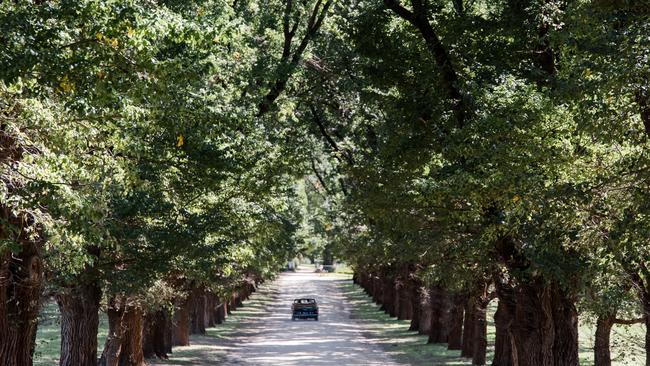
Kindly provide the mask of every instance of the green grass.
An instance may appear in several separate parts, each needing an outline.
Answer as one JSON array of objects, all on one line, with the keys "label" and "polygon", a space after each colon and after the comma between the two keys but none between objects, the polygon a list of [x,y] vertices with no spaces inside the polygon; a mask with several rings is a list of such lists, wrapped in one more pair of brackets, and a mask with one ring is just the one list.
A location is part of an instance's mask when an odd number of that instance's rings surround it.
[{"label": "green grass", "polygon": [[445,344],[427,344],[427,337],[408,330],[411,321],[392,318],[379,309],[380,307],[373,302],[371,298],[366,295],[361,288],[350,281],[345,281],[342,285],[343,292],[351,305],[351,317],[362,324],[362,328],[365,329],[364,335],[372,339],[373,343],[381,345],[384,350],[392,356],[394,360],[402,364],[419,365],[467,365],[471,364],[459,356],[459,351],[448,351]]},{"label": "green grass", "polygon": [[[257,316],[264,311],[265,307],[274,300],[276,289],[274,283],[264,286],[249,299],[245,302],[245,306],[234,311],[223,324],[207,329],[206,336],[196,335],[191,336],[191,347],[174,347],[172,358],[168,361],[156,360],[156,364],[193,365],[200,361],[204,362],[217,363],[223,361],[225,353],[224,349],[213,347],[214,339],[221,339],[226,340],[236,333],[238,324],[244,319]],[[60,354],[60,315],[58,307],[54,301],[48,301],[43,307],[39,316],[39,324],[37,334],[34,366],[47,366],[58,365]],[[101,354],[108,331],[108,318],[101,312],[98,337],[98,354]]]},{"label": "green grass", "polygon": [[[408,330],[411,321],[393,319],[383,312],[361,288],[350,281],[345,281],[342,286],[344,294],[352,305],[351,316],[363,324],[363,328],[367,329],[366,335],[379,344],[399,363],[414,365],[472,365],[469,359],[460,358],[460,351],[448,351],[445,344],[427,344],[427,336],[422,336]],[[645,333],[645,329],[642,323],[630,326],[616,325],[613,330],[611,338],[612,364],[616,366],[641,366],[645,364],[645,353],[643,348]],[[593,364],[593,350],[595,325],[587,321],[581,321],[579,328],[580,343],[579,348],[581,364],[586,365]],[[495,334],[493,318],[497,303],[493,302],[488,309],[488,365],[493,355],[493,345]]]},{"label": "green grass", "polygon": [[277,289],[275,282],[261,286],[249,299],[244,302],[244,306],[239,308],[234,311],[227,317],[226,321],[220,324],[215,327],[206,329],[206,336],[219,339],[227,339],[238,330],[238,325],[243,321],[250,318],[258,317],[265,312],[266,307],[275,301],[276,297]]},{"label": "green grass", "polygon": [[[410,321],[400,321],[385,314],[363,291],[360,287],[352,283],[348,273],[322,273],[323,276],[331,276],[341,280],[343,292],[351,306],[351,317],[362,323],[367,336],[380,345],[397,361],[404,364],[419,365],[470,365],[469,360],[459,357],[459,351],[448,351],[445,344],[427,344],[427,337],[408,331]],[[193,365],[199,360],[217,363],[223,361],[226,350],[211,347],[215,339],[227,340],[237,333],[239,323],[248,318],[258,316],[268,304],[274,301],[275,286],[269,283],[248,300],[243,308],[238,309],[222,324],[214,328],[208,328],[206,336],[192,336],[190,347],[175,347],[172,360],[167,361],[176,365]],[[52,300],[44,305],[39,317],[34,366],[49,366],[58,364],[60,349],[60,315],[56,304]],[[645,364],[644,341],[645,329],[642,323],[630,326],[618,325],[613,328],[611,339],[611,349],[614,366],[641,366]],[[581,319],[579,330],[580,338],[580,358],[582,366],[593,364],[593,348],[595,328],[593,323]],[[494,326],[492,319],[497,305],[493,302],[488,309],[488,364],[493,352]],[[101,353],[108,330],[107,317],[101,313],[98,340],[98,354]],[[160,361],[161,365],[168,362]]]},{"label": "green grass", "polygon": [[339,273],[349,274],[351,275],[354,273],[352,268],[346,264],[344,263],[338,263],[336,267],[336,272]]},{"label": "green grass", "polygon": [[[173,352],[169,360],[157,360],[153,361],[155,365],[172,365],[177,366],[204,364],[223,364],[226,359],[226,355],[228,351],[228,341],[234,338],[240,330],[240,324],[248,319],[258,317],[265,312],[268,305],[275,301],[275,295],[277,291],[276,283],[268,283],[260,287],[249,299],[245,301],[244,306],[235,310],[227,317],[226,321],[212,328],[208,328],[205,335],[191,335],[190,342],[190,346],[182,347],[174,347]],[[221,347],[214,347],[218,343]]]},{"label": "green grass", "polygon": [[[610,346],[613,366],[641,366],[645,365],[645,352],[644,348],[645,336],[645,327],[642,323],[632,325],[615,325],[612,330],[610,342]],[[581,320],[579,326],[580,348],[580,354],[581,364],[586,365],[593,364],[594,357],[593,352],[595,329],[595,325],[594,321],[586,320]]]},{"label": "green grass", "polygon": [[[44,303],[39,316],[33,366],[47,366],[58,365],[60,354],[60,344],[61,340],[60,329],[60,314],[57,304],[53,301],[48,301]],[[102,351],[106,337],[108,333],[108,320],[104,313],[100,313],[100,318],[98,334],[98,355]]]}]

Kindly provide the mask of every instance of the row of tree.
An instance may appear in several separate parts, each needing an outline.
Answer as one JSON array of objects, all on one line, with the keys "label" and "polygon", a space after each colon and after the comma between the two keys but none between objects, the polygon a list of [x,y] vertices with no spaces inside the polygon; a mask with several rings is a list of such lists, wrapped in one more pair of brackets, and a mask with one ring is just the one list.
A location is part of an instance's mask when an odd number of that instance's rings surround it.
[{"label": "row of tree", "polygon": [[[267,121],[290,122],[292,115],[280,112],[279,99],[323,23],[332,1],[286,2],[167,1],[0,1],[0,304],[0,364],[11,366],[32,365],[39,310],[43,303],[55,298],[61,314],[61,365],[144,365],[144,356],[167,357],[172,345],[187,345],[189,332],[198,333],[221,321],[250,294],[256,284],[270,278],[301,249],[296,231],[302,222],[303,189],[299,179],[308,167],[301,156],[310,150],[296,131],[276,128]],[[110,330],[100,358],[96,353],[99,313],[106,312]]]},{"label": "row of tree", "polygon": [[460,349],[477,364],[486,364],[486,307],[492,299],[498,300],[494,365],[578,365],[578,317],[593,319],[597,323],[595,361],[597,365],[611,365],[609,337],[613,324],[646,323],[646,365],[650,365],[650,250],[648,221],[650,109],[650,20],[645,2],[532,0],[480,1],[387,0],[350,2],[332,21],[339,33],[327,33],[318,46],[318,57],[307,64],[314,88],[301,115],[322,135],[322,146],[329,163],[321,168],[325,209],[334,220],[328,234],[355,269],[355,279],[391,314],[413,321],[412,328],[429,334],[431,342],[448,342],[451,349]]},{"label": "row of tree", "polygon": [[[378,297],[377,280],[391,305],[391,282],[427,291],[428,301],[470,309],[466,329],[478,328],[471,350],[481,361],[483,309],[493,296],[499,300],[495,365],[578,365],[578,316],[597,318],[600,345],[596,363],[610,364],[607,340],[612,323],[642,319],[650,328],[650,249],[647,238],[650,114],[650,23],[646,3],[620,0],[369,0],[167,1],[0,2],[1,154],[2,252],[0,292],[0,360],[29,365],[39,296],[44,284],[60,298],[95,299],[99,290],[108,304],[122,303],[125,295],[143,304],[173,303],[174,291],[209,287],[222,299],[250,274],[267,279],[280,263],[300,250],[303,240],[350,260],[359,282]],[[93,315],[100,302],[83,300]],[[437,342],[452,333],[435,328]],[[459,311],[442,311],[454,314],[457,342]]]}]

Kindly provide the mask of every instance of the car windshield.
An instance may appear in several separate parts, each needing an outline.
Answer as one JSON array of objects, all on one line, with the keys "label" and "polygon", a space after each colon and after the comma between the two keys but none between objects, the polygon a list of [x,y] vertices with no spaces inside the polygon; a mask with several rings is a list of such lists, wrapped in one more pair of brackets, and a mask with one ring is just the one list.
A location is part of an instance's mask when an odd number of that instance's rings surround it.
[{"label": "car windshield", "polygon": [[314,304],[315,302],[315,300],[313,299],[298,299],[294,300],[294,303],[299,304]]}]

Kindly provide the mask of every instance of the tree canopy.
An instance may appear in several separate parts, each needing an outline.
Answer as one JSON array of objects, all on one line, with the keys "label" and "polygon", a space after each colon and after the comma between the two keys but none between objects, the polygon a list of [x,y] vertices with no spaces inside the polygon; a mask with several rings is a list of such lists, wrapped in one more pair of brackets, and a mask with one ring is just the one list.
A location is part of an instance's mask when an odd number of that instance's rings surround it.
[{"label": "tree canopy", "polygon": [[[296,255],[345,260],[355,269],[355,280],[378,296],[377,282],[390,283],[381,296],[421,297],[423,288],[480,315],[492,298],[498,298],[497,341],[494,365],[577,365],[577,316],[611,321],[641,317],[650,329],[650,274],[648,156],[645,151],[650,133],[650,10],[645,2],[585,0],[571,2],[555,0],[386,0],[146,1],[132,0],[0,2],[0,201],[2,209],[0,239],[0,281],[0,344],[11,338],[25,337],[10,348],[0,347],[0,364],[31,365],[35,319],[43,292],[56,297],[63,311],[73,300],[86,299],[84,311],[94,315],[104,305],[110,311],[182,309],[197,290],[223,300],[249,290],[249,284],[269,279]],[[474,350],[474,364],[485,364],[485,350]],[[102,361],[109,365],[112,351],[108,341]]]}]

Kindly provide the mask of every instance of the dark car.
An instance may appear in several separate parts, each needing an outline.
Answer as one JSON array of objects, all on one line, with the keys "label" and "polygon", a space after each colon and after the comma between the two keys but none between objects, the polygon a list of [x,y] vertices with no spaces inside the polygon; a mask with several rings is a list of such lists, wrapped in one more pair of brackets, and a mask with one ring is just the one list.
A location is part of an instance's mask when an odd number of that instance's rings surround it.
[{"label": "dark car", "polygon": [[312,318],[318,322],[318,306],[316,300],[312,298],[301,298],[299,299],[295,299],[292,305],[292,320],[301,319],[307,319]]}]

